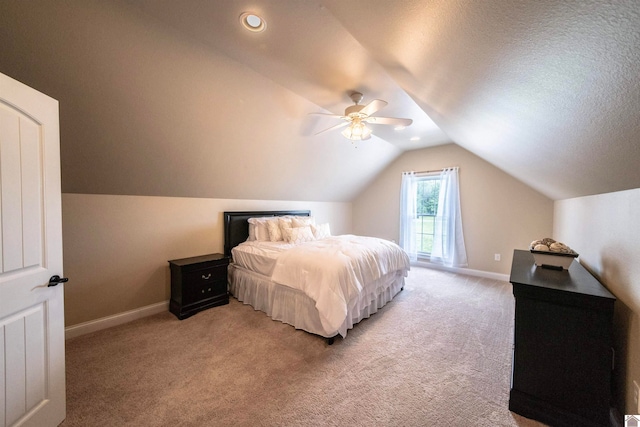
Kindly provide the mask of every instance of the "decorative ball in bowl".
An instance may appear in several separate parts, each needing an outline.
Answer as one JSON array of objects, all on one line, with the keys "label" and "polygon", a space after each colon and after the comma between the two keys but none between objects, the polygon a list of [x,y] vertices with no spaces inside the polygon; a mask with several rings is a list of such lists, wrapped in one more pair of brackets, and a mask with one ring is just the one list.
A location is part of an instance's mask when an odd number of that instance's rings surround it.
[{"label": "decorative ball in bowl", "polygon": [[533,253],[535,265],[540,267],[561,270],[567,270],[571,264],[574,258],[578,257],[578,254],[568,246],[551,238],[542,238],[544,239],[534,240],[530,245],[530,252]]}]

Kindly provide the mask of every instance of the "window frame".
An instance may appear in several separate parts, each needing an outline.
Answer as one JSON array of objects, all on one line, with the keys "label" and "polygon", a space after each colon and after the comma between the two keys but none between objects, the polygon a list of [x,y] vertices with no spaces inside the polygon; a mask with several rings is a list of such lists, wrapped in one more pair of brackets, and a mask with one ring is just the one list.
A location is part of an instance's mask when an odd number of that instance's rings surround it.
[{"label": "window frame", "polygon": [[[418,259],[429,259],[431,255],[431,252],[426,252],[421,250],[423,247],[423,238],[426,236],[431,236],[431,245],[432,245],[435,232],[435,221],[437,214],[439,200],[439,187],[441,183],[441,176],[440,172],[429,172],[431,173],[426,173],[416,176],[416,184],[419,186],[421,182],[430,181],[438,181],[438,186],[435,195],[436,199],[435,210],[432,215],[428,214],[418,214],[420,204],[419,201],[421,196],[419,191],[416,192],[416,198],[415,202],[416,210],[416,216],[419,220],[419,225],[415,225],[415,234],[416,242],[420,242],[416,246],[416,251]],[[431,233],[424,233],[424,217],[432,217],[432,222]]]}]

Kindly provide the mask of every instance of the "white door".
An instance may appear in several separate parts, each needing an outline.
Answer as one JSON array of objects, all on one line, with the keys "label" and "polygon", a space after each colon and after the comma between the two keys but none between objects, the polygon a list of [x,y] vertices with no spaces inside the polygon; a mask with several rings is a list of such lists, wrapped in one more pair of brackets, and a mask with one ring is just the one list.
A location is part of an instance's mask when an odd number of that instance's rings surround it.
[{"label": "white door", "polygon": [[61,200],[58,107],[57,101],[0,73],[0,427],[19,426],[58,426],[65,417],[65,382],[63,284],[48,288],[50,276],[62,276]]}]

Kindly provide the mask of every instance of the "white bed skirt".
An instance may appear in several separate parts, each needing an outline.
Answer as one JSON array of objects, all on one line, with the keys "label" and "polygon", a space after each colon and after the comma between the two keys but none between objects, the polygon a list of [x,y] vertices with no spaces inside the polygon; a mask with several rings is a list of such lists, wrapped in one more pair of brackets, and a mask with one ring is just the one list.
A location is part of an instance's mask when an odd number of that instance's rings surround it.
[{"label": "white bed skirt", "polygon": [[345,321],[337,331],[326,331],[323,327],[314,301],[301,291],[273,282],[267,277],[247,270],[232,263],[229,267],[229,279],[230,293],[241,302],[251,305],[255,310],[263,311],[271,318],[323,337],[330,338],[339,335],[346,337],[347,331],[363,319],[369,317],[394,298],[397,293],[403,288],[406,272],[402,270],[388,274],[367,286],[368,292],[350,310]]}]

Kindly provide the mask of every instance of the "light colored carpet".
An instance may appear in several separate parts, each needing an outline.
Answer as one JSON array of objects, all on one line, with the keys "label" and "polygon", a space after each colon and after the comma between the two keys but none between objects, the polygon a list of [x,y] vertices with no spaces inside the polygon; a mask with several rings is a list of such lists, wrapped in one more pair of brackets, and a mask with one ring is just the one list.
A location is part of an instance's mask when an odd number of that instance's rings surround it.
[{"label": "light colored carpet", "polygon": [[404,290],[384,308],[349,331],[346,339],[339,339],[330,347],[324,339],[275,321],[232,298],[229,305],[211,308],[181,322],[168,312],[67,341],[67,417],[62,426],[474,426],[542,426],[508,411],[514,304],[510,283],[416,267],[412,267]]}]

